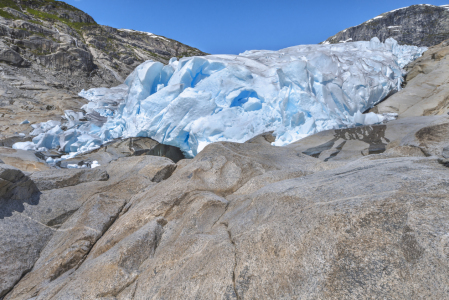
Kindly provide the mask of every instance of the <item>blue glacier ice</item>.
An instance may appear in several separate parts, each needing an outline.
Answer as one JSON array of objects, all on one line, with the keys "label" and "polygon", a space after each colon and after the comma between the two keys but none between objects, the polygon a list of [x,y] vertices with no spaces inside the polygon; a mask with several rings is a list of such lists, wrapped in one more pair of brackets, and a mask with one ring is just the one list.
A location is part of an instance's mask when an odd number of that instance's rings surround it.
[{"label": "blue glacier ice", "polygon": [[376,37],[368,42],[357,42],[332,45],[302,45],[275,51],[247,51],[239,55],[214,55],[176,59],[171,59],[167,66],[159,62],[147,61],[136,68],[123,85],[113,88],[99,88],[83,91],[79,95],[90,101],[83,108],[86,114],[69,111],[65,113],[66,123],[51,121],[33,126],[35,136],[32,142],[15,144],[14,148],[42,150],[56,148],[73,155],[94,149],[111,139],[131,137],[150,137],[162,143],[179,147],[188,156],[193,157],[207,145],[217,141],[243,142],[263,132],[274,131],[276,136],[275,145],[282,146],[323,130],[363,124],[375,124],[383,121],[386,117],[372,113],[361,114],[366,110],[400,88],[404,73],[401,68],[421,55],[427,48],[412,46],[400,46],[393,38],[381,43]]}]

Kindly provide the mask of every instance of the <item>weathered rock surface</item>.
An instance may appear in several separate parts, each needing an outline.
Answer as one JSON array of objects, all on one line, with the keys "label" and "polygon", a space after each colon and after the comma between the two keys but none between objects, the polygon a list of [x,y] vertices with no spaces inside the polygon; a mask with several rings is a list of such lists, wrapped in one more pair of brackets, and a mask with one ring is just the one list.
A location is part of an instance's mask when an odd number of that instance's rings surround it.
[{"label": "weathered rock surface", "polygon": [[169,177],[177,166],[168,159],[154,156],[138,156],[140,157],[121,158],[105,167],[91,170],[53,170],[33,173],[30,178],[17,169],[4,164],[0,164],[0,247],[0,298],[6,293],[27,273],[33,268],[38,271],[26,275],[22,280],[39,274],[39,280],[43,281],[44,286],[67,271],[77,267],[84,261],[85,257],[95,243],[111,225],[118,216],[126,210],[125,206],[134,195]]},{"label": "weathered rock surface", "polygon": [[[112,162],[104,169],[110,177],[108,181],[93,182],[42,192],[41,201],[33,209],[33,218],[52,228],[31,269],[6,295],[5,299],[154,299],[367,299],[373,298],[408,299],[422,298],[442,299],[446,296],[449,279],[448,243],[449,221],[449,170],[441,161],[449,148],[449,116],[430,116],[403,119],[380,125],[324,132],[286,147],[270,146],[271,134],[265,134],[245,144],[217,143],[207,146],[195,159],[179,161],[176,165],[166,158],[151,156],[124,157]],[[50,205],[59,206],[59,219],[53,214],[51,223],[42,210]],[[338,154],[333,155],[332,150],[343,143]],[[70,192],[72,199],[65,200],[63,194]],[[75,202],[77,207],[63,206]],[[36,171],[31,178],[40,175]]]},{"label": "weathered rock surface", "polygon": [[449,110],[449,39],[436,46],[432,47],[424,53],[422,57],[411,63],[406,68],[407,72],[406,81],[406,88],[388,98],[369,111],[380,113],[397,113],[400,118],[416,116],[423,116],[447,114]]},{"label": "weathered rock surface", "polygon": [[443,154],[445,147],[449,146],[449,116],[439,116],[417,117],[399,119],[385,124],[324,131],[308,137],[287,146],[307,155],[318,158],[326,162],[350,161],[374,154],[384,154],[384,157],[410,156],[423,157],[433,156],[443,158]]},{"label": "weathered rock surface", "polygon": [[420,4],[398,9],[384,13],[359,25],[348,28],[327,39],[324,43],[336,43],[352,41],[368,41],[377,36],[382,42],[389,38],[394,38],[401,45],[431,46],[436,45],[449,38],[449,11],[447,5],[441,6],[437,6],[425,4]]},{"label": "weathered rock surface", "polygon": [[0,164],[0,269],[0,298],[19,280],[23,273],[28,271],[33,265],[39,254],[38,249],[46,244],[46,238],[48,231],[38,225],[31,226],[27,229],[27,220],[23,217],[17,218],[14,222],[11,218],[13,211],[23,212],[25,205],[35,205],[39,196],[39,191],[33,181],[20,170],[5,164]]},{"label": "weathered rock surface", "polygon": [[14,149],[6,147],[0,147],[0,158],[4,163],[17,168],[23,171],[29,172],[33,172],[46,170],[50,169],[50,166],[36,156],[34,152]]},{"label": "weathered rock surface", "polygon": [[[400,119],[384,124],[326,131],[311,136],[285,147],[273,147],[273,133],[265,133],[242,144],[221,142],[209,145],[193,159],[182,159],[178,149],[167,148],[150,139],[142,138],[119,140],[64,163],[87,164],[98,161],[101,166],[94,169],[50,169],[40,166],[46,158],[61,155],[55,152],[37,153],[0,148],[0,300],[85,299],[446,299],[449,283],[449,119],[445,105],[447,44],[443,43],[430,49],[421,59],[410,65],[405,89],[387,99],[375,108],[377,112],[396,112]],[[29,1],[43,11],[62,15],[67,9],[52,5],[42,8],[39,1]],[[92,21],[75,10],[67,18],[84,22]],[[2,146],[27,137],[11,134]],[[106,41],[96,38],[90,42],[100,49]],[[9,14],[23,18],[18,11],[6,10]]]}]

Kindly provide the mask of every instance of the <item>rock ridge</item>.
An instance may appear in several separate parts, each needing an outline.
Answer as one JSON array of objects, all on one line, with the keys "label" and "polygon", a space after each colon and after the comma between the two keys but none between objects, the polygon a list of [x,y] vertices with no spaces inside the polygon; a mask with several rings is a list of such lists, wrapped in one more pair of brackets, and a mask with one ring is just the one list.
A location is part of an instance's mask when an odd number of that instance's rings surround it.
[{"label": "rock ridge", "polygon": [[437,6],[425,4],[419,4],[397,9],[384,13],[357,26],[351,27],[339,32],[322,43],[331,44],[344,42],[367,41],[374,37],[378,37],[383,42],[389,38],[394,38],[400,45],[410,45],[430,47],[439,44],[449,38],[449,6]]}]

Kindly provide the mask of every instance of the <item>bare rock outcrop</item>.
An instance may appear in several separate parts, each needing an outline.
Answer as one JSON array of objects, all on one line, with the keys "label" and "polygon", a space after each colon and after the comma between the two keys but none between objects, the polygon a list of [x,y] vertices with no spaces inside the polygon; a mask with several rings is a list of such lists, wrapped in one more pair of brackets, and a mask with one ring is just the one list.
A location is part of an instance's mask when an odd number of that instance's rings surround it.
[{"label": "bare rock outcrop", "polygon": [[374,37],[378,37],[383,42],[389,38],[394,38],[400,44],[423,46],[430,47],[436,45],[449,38],[449,11],[447,5],[437,6],[426,4],[420,4],[396,9],[382,14],[359,25],[351,27],[339,32],[322,43],[335,43],[355,41],[369,41]]},{"label": "bare rock outcrop", "polygon": [[400,118],[416,116],[426,116],[447,114],[449,110],[449,40],[447,40],[433,47],[424,53],[422,57],[406,66],[407,73],[406,78],[406,88],[388,98],[370,110],[379,113],[397,113]]},{"label": "bare rock outcrop", "polygon": [[[448,148],[449,116],[431,116],[401,119],[386,124],[386,128],[371,126],[324,132],[286,147],[270,146],[270,132],[245,144],[221,142],[209,145],[193,159],[179,161],[176,165],[167,158],[148,156],[123,157],[111,162],[105,169],[110,180],[85,183],[43,191],[39,205],[14,216],[26,213],[52,229],[28,273],[8,293],[4,299],[149,299],[163,297],[169,299],[267,299],[292,298],[313,299],[384,298],[404,299],[421,298],[445,298],[448,281],[448,193],[449,172],[443,160]],[[51,203],[58,213],[46,218],[44,211]],[[343,143],[340,152],[334,155],[333,148]],[[35,171],[31,178],[42,175]],[[71,200],[63,198],[69,192]]]},{"label": "bare rock outcrop", "polygon": [[[106,168],[57,170],[36,172],[29,177],[17,169],[0,163],[0,246],[0,299],[20,280],[36,279],[37,273],[41,284],[37,291],[68,271],[69,273],[80,266],[95,243],[115,221],[122,214],[129,208],[125,206],[136,193],[149,188],[170,177],[177,166],[168,159],[154,156],[141,156],[137,157],[123,158],[109,164]],[[32,268],[36,271],[30,273]]]}]

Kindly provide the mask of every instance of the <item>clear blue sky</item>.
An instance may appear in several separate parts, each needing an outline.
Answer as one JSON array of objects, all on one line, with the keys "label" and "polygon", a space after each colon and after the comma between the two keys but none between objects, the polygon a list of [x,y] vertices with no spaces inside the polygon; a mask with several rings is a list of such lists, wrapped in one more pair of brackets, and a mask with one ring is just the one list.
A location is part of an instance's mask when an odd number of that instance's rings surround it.
[{"label": "clear blue sky", "polygon": [[[346,28],[357,25],[382,13],[398,8],[420,3],[415,1],[399,0],[273,0],[188,0],[66,0],[66,2],[88,13],[100,24],[120,28],[124,28],[150,32],[171,38],[213,54],[237,54],[246,50],[259,49],[276,50],[294,45],[318,43]],[[429,0],[428,4],[438,5],[449,4],[449,0],[445,1],[436,1]]]}]

